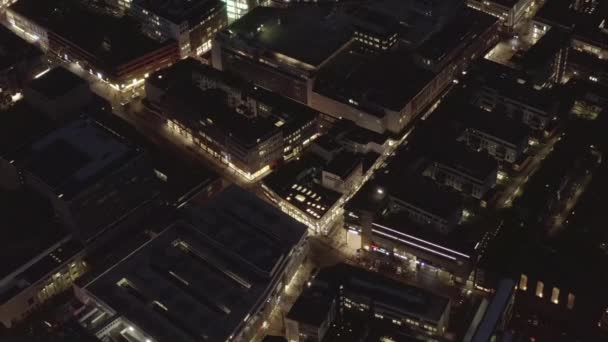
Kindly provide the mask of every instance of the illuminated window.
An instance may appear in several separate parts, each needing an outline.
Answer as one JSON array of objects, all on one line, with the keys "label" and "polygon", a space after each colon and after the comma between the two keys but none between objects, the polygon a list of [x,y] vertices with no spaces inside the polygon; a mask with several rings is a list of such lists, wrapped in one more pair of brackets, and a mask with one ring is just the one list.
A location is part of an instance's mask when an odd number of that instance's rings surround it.
[{"label": "illuminated window", "polygon": [[569,309],[573,309],[575,302],[575,295],[571,293],[568,294],[567,304],[567,308]]},{"label": "illuminated window", "polygon": [[551,300],[552,303],[557,304],[559,303],[559,292],[560,294],[559,288],[553,287],[552,291]]},{"label": "illuminated window", "polygon": [[536,296],[540,297],[538,298],[543,298],[543,295],[544,285],[542,281],[538,281],[537,283],[536,290]]},{"label": "illuminated window", "polygon": [[526,291],[527,289],[527,285],[528,279],[526,275],[525,274],[521,274],[520,278],[519,287],[522,291]]}]

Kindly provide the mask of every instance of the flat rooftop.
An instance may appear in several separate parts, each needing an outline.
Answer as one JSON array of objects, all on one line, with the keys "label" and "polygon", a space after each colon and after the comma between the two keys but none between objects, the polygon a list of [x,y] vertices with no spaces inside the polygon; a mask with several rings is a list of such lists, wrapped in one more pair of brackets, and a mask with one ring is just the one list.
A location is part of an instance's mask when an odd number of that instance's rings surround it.
[{"label": "flat rooftop", "polygon": [[3,223],[2,237],[0,244],[0,256],[3,261],[0,266],[0,282],[7,276],[20,268],[69,236],[68,232],[55,220],[53,208],[48,200],[32,190],[21,188],[14,191],[0,190],[0,218]]},{"label": "flat rooftop", "polygon": [[365,145],[369,143],[375,143],[381,145],[385,144],[389,138],[389,134],[381,134],[356,125],[355,123],[349,120],[343,119],[339,122],[334,124],[328,133],[328,135],[359,144]]},{"label": "flat rooftop", "polygon": [[546,1],[543,5],[538,11],[534,19],[534,20],[549,24],[550,25],[558,25],[567,28],[571,28],[575,20],[576,13],[571,9],[572,1]]},{"label": "flat rooftop", "polygon": [[361,29],[365,31],[370,31],[376,34],[387,38],[399,32],[401,28],[399,21],[392,17],[374,9],[373,7],[357,6],[344,8],[344,11],[352,25],[357,29]]},{"label": "flat rooftop", "polygon": [[355,210],[360,209],[369,210],[373,212],[381,211],[387,203],[388,198],[393,198],[437,216],[446,219],[458,211],[462,210],[463,202],[461,196],[456,192],[442,188],[429,179],[421,175],[387,170],[380,170],[375,179],[365,184],[355,196],[348,202],[347,207]]},{"label": "flat rooftop", "polygon": [[177,83],[193,83],[196,77],[200,75],[206,78],[214,80],[224,85],[238,89],[247,87],[248,83],[240,77],[230,73],[219,70],[204,64],[199,61],[192,58],[187,58],[181,60],[166,68],[164,68],[152,74],[146,81],[147,84],[150,84],[165,91]]},{"label": "flat rooftop", "polygon": [[44,55],[43,53],[35,47],[22,39],[7,28],[0,25],[0,70],[8,68],[21,61],[25,58]]},{"label": "flat rooftop", "polygon": [[85,85],[88,87],[88,83],[83,79],[79,77],[62,67],[55,67],[47,73],[40,77],[31,81],[27,85],[27,87],[32,89],[50,99],[59,97],[78,87]]},{"label": "flat rooftop", "polygon": [[250,84],[243,89],[247,95],[264,104],[268,110],[264,115],[271,119],[274,125],[281,128],[284,136],[290,135],[299,129],[304,125],[312,121],[316,120],[320,113],[306,105],[262,88]]},{"label": "flat rooftop", "polygon": [[[584,99],[590,102],[600,105],[606,109],[608,109],[608,85],[606,85],[588,80],[574,80],[568,83],[572,83],[572,88],[568,89],[574,92],[574,99]],[[608,60],[606,63],[607,71],[608,69]]]},{"label": "flat rooftop", "polygon": [[389,192],[390,196],[404,202],[437,216],[446,219],[455,213],[462,210],[463,202],[461,196],[455,192],[441,188],[431,180],[419,175],[412,175],[404,177],[399,181],[400,177],[393,174],[388,181],[379,181],[377,185]]},{"label": "flat rooftop", "polygon": [[347,296],[350,292],[355,298],[358,294],[370,297],[376,305],[388,305],[399,310],[429,321],[438,321],[445,311],[449,309],[450,302],[449,298],[437,295],[422,288],[409,285],[386,277],[380,274],[343,263],[321,269],[315,278],[315,282],[321,282],[330,284],[335,287],[343,286],[342,290]]},{"label": "flat rooftop", "polygon": [[171,156],[165,153],[157,151],[149,153],[152,167],[156,177],[162,179],[163,189],[162,193],[164,197],[175,203],[181,203],[193,196],[204,187],[220,179],[220,175],[208,169],[197,163],[180,159],[175,156]]},{"label": "flat rooftop", "polygon": [[73,238],[71,238],[62,243],[55,248],[50,250],[44,257],[38,260],[25,270],[21,275],[27,283],[32,284],[40,280],[51,272],[64,264],[68,260],[73,257],[78,253],[82,251],[85,247],[82,243]]},{"label": "flat rooftop", "polygon": [[352,174],[358,166],[362,163],[362,159],[360,155],[351,152],[345,151],[341,151],[324,167],[324,171],[337,175],[344,180]]},{"label": "flat rooftop", "polygon": [[[151,165],[145,156],[129,165],[106,176],[92,187],[87,188],[87,191],[71,204],[70,209],[79,228],[79,238],[88,241],[96,238],[107,229],[111,229],[113,225],[122,221],[139,210],[145,211],[145,207],[153,206],[154,202],[165,188],[165,184],[154,174]],[[167,191],[162,193],[167,195]]]},{"label": "flat rooftop", "polygon": [[50,133],[34,143],[23,151],[16,164],[29,172],[44,182],[53,189],[56,194],[68,199],[76,195],[94,183],[111,174],[140,153],[137,149],[131,146],[119,136],[98,124],[93,119],[82,117]]},{"label": "flat rooftop", "polygon": [[337,294],[329,293],[323,288],[312,287],[305,288],[291,308],[286,317],[289,319],[302,323],[308,324],[312,326],[320,326],[327,317]]},{"label": "flat rooftop", "polygon": [[524,75],[520,72],[503,65],[485,59],[481,59],[474,64],[469,72],[467,79],[473,80],[473,87],[486,87],[496,90],[500,96],[507,97],[533,107],[549,112],[557,101],[550,90],[544,89],[539,90],[535,89],[532,83],[528,81]]},{"label": "flat rooftop", "polygon": [[435,74],[418,66],[412,57],[411,53],[402,48],[379,55],[369,55],[357,52],[356,45],[351,48],[344,50],[323,67],[315,82],[314,91],[320,94],[344,103],[350,103],[355,102],[370,114],[374,114],[381,118],[385,115],[381,108],[386,108],[395,111],[400,111],[434,78]]},{"label": "flat rooftop", "polygon": [[[316,120],[319,113],[311,108],[298,102],[256,86],[239,77],[228,72],[218,70],[192,59],[185,59],[173,65],[154,74],[148,79],[148,83],[167,92],[173,97],[168,103],[176,108],[187,106],[189,108],[181,111],[190,120],[194,119],[198,122],[201,116],[207,115],[215,124],[221,125],[228,135],[232,132],[232,138],[249,145],[257,144],[259,139],[265,139],[280,130],[284,132],[284,136],[291,134],[309,122]],[[250,117],[236,113],[237,109],[226,100],[225,88],[230,88],[231,92],[240,93],[242,98],[250,98],[264,104],[264,110],[257,108],[258,113],[247,113]],[[204,79],[209,80],[211,84],[217,83],[217,87],[213,86],[203,90],[196,83],[195,79]],[[197,106],[215,108],[211,110],[201,115]]]},{"label": "flat rooftop", "polygon": [[258,6],[226,29],[226,37],[247,42],[248,44],[263,50],[268,54],[275,53],[295,60],[306,65],[310,68],[315,68],[325,61],[351,40],[352,32],[347,26],[331,17],[331,9],[312,6],[305,6],[285,8],[264,7]]},{"label": "flat rooftop", "polygon": [[320,185],[317,180],[324,165],[323,161],[309,153],[297,159],[287,163],[264,179],[264,184],[279,196],[300,210],[306,215],[315,220],[319,219],[328,212],[339,199],[341,194]]},{"label": "flat rooftop", "polygon": [[456,115],[456,120],[460,121],[466,127],[479,131],[515,145],[519,145],[530,133],[530,129],[524,124],[499,113],[490,113],[483,110],[472,105],[466,105],[460,115]]},{"label": "flat rooftop", "polygon": [[52,130],[56,124],[46,115],[35,109],[29,105],[22,99],[4,111],[0,112],[0,155],[10,161],[19,155],[16,152],[29,145]]},{"label": "flat rooftop", "polygon": [[208,14],[224,8],[225,4],[218,0],[135,0],[134,5],[138,6],[176,24],[187,22],[191,25],[195,25],[206,19],[206,15]]},{"label": "flat rooftop", "polygon": [[[290,134],[300,128],[308,122],[316,120],[318,112],[304,105],[292,100],[258,87],[228,72],[218,70],[192,59],[186,59],[156,73],[147,79],[147,83],[163,90],[167,93],[168,97],[164,100],[170,112],[178,117],[198,124],[202,120],[208,124],[212,124],[219,127],[233,139],[247,145],[254,145],[280,131]],[[254,115],[257,113],[236,113],[242,108],[237,108],[227,100],[226,88],[230,88],[231,92],[240,93],[242,98],[251,98],[264,104],[267,112]],[[200,88],[196,82],[198,78],[209,80],[212,85],[205,89]],[[200,108],[209,108],[204,111]]]},{"label": "flat rooftop", "polygon": [[136,22],[126,17],[118,18],[93,12],[77,1],[73,0],[40,1],[36,0],[25,0],[17,2],[10,6],[10,10],[57,34],[83,50],[98,63],[100,68],[115,68],[159,49],[168,44],[173,44],[175,42],[159,43],[141,33]]},{"label": "flat rooftop", "polygon": [[246,319],[265,304],[267,295],[281,279],[281,274],[289,260],[289,253],[306,235],[307,228],[245,190],[233,186],[220,193],[204,206],[187,205],[180,221],[173,224],[155,238],[124,260],[84,287],[84,289],[155,339],[161,341],[198,341],[205,339],[212,341],[224,341],[241,330]]},{"label": "flat rooftop", "polygon": [[605,23],[608,16],[608,3],[599,0],[594,10],[589,13],[585,12],[581,12],[574,15],[575,21],[573,32],[574,37],[596,46],[598,46],[603,49],[608,49],[608,33],[605,28]]},{"label": "flat rooftop", "polygon": [[568,65],[574,65],[575,68],[581,67],[592,70],[594,72],[596,72],[600,75],[608,75],[608,60],[599,59],[597,56],[587,52],[579,51],[574,49],[570,49],[568,56]]},{"label": "flat rooftop", "polygon": [[[406,234],[418,240],[423,247],[426,246],[433,249],[437,248],[435,245],[441,246],[441,252],[456,259],[470,259],[456,253],[461,253],[470,257],[476,254],[476,247],[482,240],[491,225],[488,220],[482,218],[472,223],[466,223],[455,226],[446,232],[442,232],[435,229],[429,229],[429,227],[418,223],[411,220],[406,213],[402,212],[376,216],[373,222],[374,225],[380,225],[403,234]],[[418,249],[409,245],[403,245],[404,247]],[[419,249],[423,253],[429,252],[427,250]],[[378,235],[382,238],[384,236]]]},{"label": "flat rooftop", "polygon": [[420,46],[416,49],[416,53],[422,57],[432,61],[438,62],[442,60],[461,44],[465,42],[470,42],[482,34],[499,20],[492,16],[476,10],[465,8],[459,14],[453,21],[449,23],[438,32],[434,34]]},{"label": "flat rooftop", "polygon": [[248,147],[252,147],[276,134],[280,131],[273,121],[263,117],[248,117],[239,113],[229,105],[227,92],[219,88],[203,90],[193,84],[177,84],[168,90],[166,102],[171,110],[171,114],[190,122],[197,123],[202,121],[207,125],[212,125],[229,137],[230,139]]},{"label": "flat rooftop", "polygon": [[498,168],[498,164],[496,160],[484,153],[475,151],[468,149],[464,144],[454,143],[450,145],[437,148],[432,152],[430,157],[432,161],[454,169],[478,180],[483,181],[496,172]]},{"label": "flat rooftop", "polygon": [[563,32],[558,28],[552,28],[544,35],[543,35],[539,41],[526,51],[521,60],[521,63],[524,68],[534,68],[545,67],[553,59],[555,54],[561,49],[565,49],[569,48],[570,42],[570,37],[568,33]]},{"label": "flat rooftop", "polygon": [[329,135],[330,134],[324,134],[315,140],[313,144],[325,150],[330,151],[336,151],[342,149],[342,146],[336,141],[334,137]]}]

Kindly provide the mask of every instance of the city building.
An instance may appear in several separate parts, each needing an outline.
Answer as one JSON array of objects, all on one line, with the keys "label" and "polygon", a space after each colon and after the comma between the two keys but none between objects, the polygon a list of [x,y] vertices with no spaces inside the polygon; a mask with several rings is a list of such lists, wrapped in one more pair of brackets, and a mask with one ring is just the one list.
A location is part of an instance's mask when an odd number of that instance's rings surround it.
[{"label": "city building", "polygon": [[[7,109],[1,112],[2,118],[2,123],[0,126],[0,156],[7,156],[21,150],[30,145],[44,135],[56,128],[57,124],[50,119],[46,114],[36,110],[27,104],[24,100],[20,100],[12,105]],[[4,176],[0,178],[0,187],[5,188],[16,188],[17,182],[13,177],[7,177],[8,173],[4,168],[13,169],[12,165],[0,162],[0,172]]]},{"label": "city building", "polygon": [[483,199],[488,191],[492,189],[496,184],[498,169],[498,162],[486,154],[480,152],[472,151],[462,144],[455,143],[435,150],[430,152],[430,164],[423,173],[436,181],[438,184],[450,187],[466,195],[471,196],[477,199]]},{"label": "city building", "polygon": [[418,66],[407,51],[400,49],[373,56],[356,52],[356,46],[333,58],[318,75],[314,85],[310,105],[322,112],[329,113],[335,117],[347,119],[366,129],[379,133],[400,133],[421,112],[428,106],[443,89],[443,81],[430,71]]},{"label": "city building", "polygon": [[337,25],[332,19],[326,19],[332,10],[313,6],[294,8],[257,7],[216,36],[213,46],[212,54],[213,66],[218,69],[232,72],[260,86],[309,105],[314,77],[320,68],[337,53],[350,44],[352,37],[351,29],[343,25]]},{"label": "city building", "polygon": [[418,64],[436,73],[440,73],[443,69],[449,69],[445,77],[449,79],[459,78],[459,73],[465,70],[470,62],[483,54],[497,42],[499,23],[496,18],[471,9],[465,8],[456,11],[457,17],[447,23],[418,46],[414,52],[414,57]]},{"label": "city building", "polygon": [[198,341],[205,339],[216,341],[248,341],[258,330],[276,305],[280,305],[283,292],[307,254],[306,228],[245,190],[232,185],[202,206],[192,203],[184,206],[181,218],[170,225],[151,240],[89,282],[76,285],[75,294],[85,306],[81,311],[80,323],[100,339],[124,338],[142,341]]},{"label": "city building", "polygon": [[526,77],[519,72],[506,66],[486,60],[480,60],[472,69],[468,76],[469,84],[474,90],[475,95],[472,102],[484,110],[502,113],[517,120],[520,120],[534,130],[541,131],[550,131],[558,119],[559,100],[554,95],[553,91],[534,86]]},{"label": "city building", "polygon": [[229,23],[233,22],[238,20],[261,4],[261,1],[255,0],[226,0],[226,9]]},{"label": "city building", "polygon": [[341,119],[332,123],[326,133],[319,137],[320,141],[310,150],[324,159],[328,161],[334,157],[338,153],[344,150],[363,155],[382,154],[397,143],[395,137],[389,134],[381,134],[364,128],[359,126],[351,120]]},{"label": "city building", "polygon": [[580,81],[576,80],[570,89],[574,91],[574,101],[570,110],[570,114],[578,118],[590,120],[595,120],[608,110],[608,86],[606,85],[590,81]]},{"label": "city building", "polygon": [[162,185],[161,190],[161,199],[172,207],[179,208],[194,198],[201,200],[212,197],[224,188],[226,184],[219,174],[203,167],[198,163],[190,161],[186,161],[160,152],[152,152],[148,151],[151,166],[155,175]]},{"label": "city building", "polygon": [[567,66],[569,70],[569,77],[606,83],[605,61],[608,57],[608,46],[606,39],[608,32],[606,28],[606,18],[608,14],[608,8],[605,3],[596,1],[552,1],[546,2],[535,17],[535,21],[542,23],[546,26],[569,33],[568,45],[572,48],[568,54]]},{"label": "city building", "polygon": [[363,174],[362,158],[354,153],[343,151],[330,160],[328,164],[323,168],[321,178],[321,184],[327,188],[343,194],[351,193],[356,189],[357,185],[361,183]]},{"label": "city building", "polygon": [[89,117],[83,116],[47,133],[20,149],[0,156],[2,177],[5,187],[14,189],[23,184],[44,195],[51,203],[59,220],[72,231],[74,238],[87,242],[94,241],[110,228],[114,227],[139,208],[146,206],[158,195],[157,181],[151,169],[145,162],[143,151],[129,142],[123,137]]},{"label": "city building", "polygon": [[[608,14],[608,8],[606,4],[602,2],[596,2],[594,6],[587,7],[587,10],[575,10],[575,13],[570,12],[575,24],[572,34],[572,47],[578,50],[593,54],[598,58],[605,60],[608,56],[608,43],[606,39],[608,32],[606,18]],[[577,8],[574,5],[572,9]]]},{"label": "city building", "polygon": [[337,293],[332,293],[332,290],[314,283],[309,287],[305,288],[289,311],[285,317],[286,337],[290,341],[307,341],[322,342],[332,323],[336,318],[340,304],[340,299]]},{"label": "city building", "polygon": [[58,120],[65,119],[68,115],[76,113],[81,109],[88,105],[93,99],[93,94],[87,82],[69,71],[61,67],[56,67],[28,83],[24,90],[24,97],[26,102],[32,107],[44,113],[54,120]]},{"label": "city building", "polygon": [[310,228],[312,233],[326,235],[341,216],[342,214],[343,194],[322,185],[322,172],[327,162],[311,154],[307,154],[286,164],[265,178],[262,185],[265,195],[283,211],[292,217],[305,224]]},{"label": "city building", "polygon": [[495,43],[498,37],[496,19],[481,13],[464,9],[453,23],[447,25],[413,50],[403,44],[399,47],[376,54],[361,52],[361,43],[357,42],[328,61],[317,74],[309,104],[320,111],[336,117],[350,120],[362,127],[378,133],[398,134],[411,124],[419,115],[429,108],[445,90],[468,66],[470,62],[480,56]]},{"label": "city building", "polygon": [[[528,182],[525,193],[514,204],[518,215],[512,224],[524,229],[506,229],[497,239],[495,244],[488,247],[488,260],[483,262],[485,268],[511,275],[518,283],[513,320],[510,328],[524,337],[541,333],[551,339],[555,339],[600,341],[607,338],[605,328],[601,322],[608,304],[608,298],[602,290],[606,285],[606,277],[602,274],[607,258],[602,222],[596,219],[605,209],[597,202],[606,191],[605,165],[602,154],[606,152],[603,140],[605,127],[596,122],[586,124],[584,129],[569,127],[562,138]],[[532,331],[526,327],[526,321],[534,316],[540,322]],[[547,227],[539,232],[530,231],[526,227]],[[506,257],[503,252],[515,249],[519,252]],[[584,268],[575,267],[581,263],[588,265]],[[558,322],[570,322],[565,326]],[[487,261],[493,261],[490,268]],[[582,232],[579,227],[586,227]]]},{"label": "city building", "polygon": [[450,0],[446,1],[442,0],[414,0],[411,5],[413,12],[431,20],[441,26],[450,20],[459,13],[460,8],[464,6],[465,1],[461,0]]},{"label": "city building", "polygon": [[164,42],[170,39],[177,41],[181,58],[200,55],[210,50],[213,36],[227,25],[226,4],[219,0],[199,0],[195,1],[181,0],[136,0],[131,3],[130,12],[135,18],[141,22],[143,32],[154,39]]},{"label": "city building", "polygon": [[601,59],[590,53],[573,49],[569,52],[568,59],[568,67],[569,75],[573,78],[584,81],[589,81],[606,85],[608,85],[608,61]]},{"label": "city building", "polygon": [[226,72],[219,71],[189,58],[168,68],[153,74],[146,82],[147,99],[150,109],[166,122],[169,128],[177,132],[204,151],[217,163],[227,166],[241,177],[249,181],[254,180],[264,175],[281,162],[293,158],[318,135],[317,112],[303,105],[260,88]]},{"label": "city building", "polygon": [[361,44],[365,51],[373,52],[383,52],[392,49],[397,42],[401,28],[400,23],[392,17],[368,7],[361,6],[357,7],[354,6],[349,8],[345,8],[344,13],[353,29],[354,35],[354,39]]},{"label": "city building", "polygon": [[8,8],[6,15],[9,28],[54,57],[60,59],[74,67],[79,68],[111,86],[115,91],[127,91],[143,84],[144,80],[147,75],[172,63],[179,58],[177,43],[171,39],[161,44],[140,32],[135,21],[127,17],[118,18],[86,8],[84,4],[71,0],[64,0],[40,3],[34,0],[18,1]]},{"label": "city building", "polygon": [[[213,66],[219,69],[232,71],[261,86],[306,104],[335,119],[345,118],[364,128],[380,133],[399,133],[421,112],[428,107],[470,62],[491,47],[498,37],[496,19],[471,10],[464,10],[458,21],[463,37],[447,34],[454,29],[446,27],[439,46],[447,44],[450,51],[437,51],[435,57],[439,64],[435,70],[429,70],[430,60],[426,66],[406,45],[396,44],[403,29],[393,17],[372,7],[359,7],[333,10],[315,7],[257,8],[217,36],[213,49]],[[320,36],[329,37],[319,41]]]},{"label": "city building", "polygon": [[588,53],[593,55],[600,59],[606,59],[608,56],[608,45],[606,42],[605,18],[608,13],[608,8],[606,4],[602,2],[593,0],[571,0],[567,1],[546,1],[533,20],[549,27],[557,28],[571,33],[570,43],[572,48],[576,50]]},{"label": "city building", "polygon": [[461,196],[456,193],[440,187],[431,180],[419,175],[412,175],[407,171],[390,170],[381,170],[374,180],[367,183],[346,205],[344,211],[344,227],[347,231],[346,243],[350,248],[357,249],[361,248],[372,253],[372,257],[382,260],[392,256],[402,267],[415,269],[424,268],[437,273],[440,277],[464,284],[469,280],[476,264],[476,256],[485,244],[488,228],[486,223],[469,222]]},{"label": "city building", "polygon": [[310,151],[322,159],[326,162],[328,162],[334,158],[345,149],[343,145],[331,134],[323,134],[313,142],[310,147]]},{"label": "city building", "polygon": [[569,0],[560,2],[548,1],[544,2],[537,12],[533,20],[534,23],[547,28],[545,29],[554,28],[559,28],[563,30],[572,30],[576,15],[571,6],[573,2]]},{"label": "city building", "polygon": [[529,147],[530,133],[529,128],[522,123],[513,119],[504,116],[499,113],[489,113],[481,109],[471,105],[467,105],[462,108],[462,115],[457,115],[456,121],[463,127],[462,135],[457,139],[464,142],[470,148],[477,151],[484,151],[499,161],[504,161],[511,164],[520,163]]},{"label": "city building", "polygon": [[3,107],[4,102],[12,102],[12,97],[21,91],[25,83],[32,79],[37,75],[45,70],[46,63],[42,52],[35,48],[3,26],[0,26],[0,107]]},{"label": "city building", "polygon": [[[404,212],[410,220],[423,225],[430,225],[442,231],[448,231],[461,221],[463,208],[461,199],[458,195],[442,189],[430,181],[420,177],[408,177],[408,179],[402,182],[394,190],[391,183],[386,184],[392,188],[384,191],[384,187],[378,187],[381,192],[388,192],[389,200],[389,209],[398,212]],[[361,196],[368,196],[364,192]],[[378,188],[374,191],[378,192]]]},{"label": "city building", "polygon": [[[376,273],[346,264],[341,263],[334,266],[323,268],[313,280],[310,287],[305,289],[285,318],[286,322],[286,336],[291,341],[322,341],[327,332],[328,324],[339,319],[342,324],[346,321],[357,322],[366,326],[378,324],[385,324],[383,331],[387,333],[393,329],[406,334],[402,338],[429,340],[440,338],[446,331],[448,325],[451,307],[451,302],[449,298],[437,295],[421,288],[405,284]],[[351,336],[351,341],[362,340],[362,336]]]},{"label": "city building", "polygon": [[535,3],[533,0],[467,0],[467,6],[494,16],[502,20],[507,28],[513,29],[522,19],[528,11],[530,11]]},{"label": "city building", "polygon": [[83,259],[83,245],[72,237],[54,217],[53,209],[47,199],[25,186],[10,190],[0,189],[0,219],[2,220],[3,236],[0,243],[0,255],[3,261],[0,271],[0,324],[9,327],[26,318],[41,305],[57,294],[69,289],[73,282],[88,269]]},{"label": "city building", "polygon": [[570,37],[568,33],[562,31],[558,28],[552,28],[542,36],[539,41],[528,50],[524,54],[516,63],[520,65],[524,71],[535,84],[545,87],[560,84],[564,81],[568,60],[568,56],[570,41]]},{"label": "city building", "polygon": [[340,120],[333,125],[327,135],[334,137],[346,150],[361,154],[376,154],[380,155],[396,144],[398,142],[389,134],[381,134],[356,125],[352,121],[344,120]]}]

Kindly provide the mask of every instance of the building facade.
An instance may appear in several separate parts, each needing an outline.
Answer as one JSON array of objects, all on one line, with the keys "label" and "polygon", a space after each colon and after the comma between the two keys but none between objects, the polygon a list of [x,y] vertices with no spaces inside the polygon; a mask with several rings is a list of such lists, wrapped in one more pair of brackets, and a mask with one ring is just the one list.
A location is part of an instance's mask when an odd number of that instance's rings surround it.
[{"label": "building facade", "polygon": [[485,0],[467,0],[467,5],[472,8],[494,16],[502,20],[507,28],[512,29],[523,18],[527,11],[529,11],[534,3],[534,0],[493,0],[489,1]]},{"label": "building facade", "polygon": [[76,295],[83,305],[80,324],[101,339],[125,338],[146,341],[199,341],[202,337],[215,341],[249,341],[261,329],[275,305],[281,305],[285,290],[296,273],[308,252],[306,228],[247,191],[233,186],[222,191],[202,207],[193,202],[184,206],[184,215],[116,265],[112,266],[95,279],[75,288]]},{"label": "building facade", "polygon": [[[114,90],[123,92],[142,85],[145,78],[151,73],[169,65],[179,59],[179,51],[177,42],[170,40],[160,43],[140,33],[130,18],[116,18],[106,14],[96,13],[82,5],[73,4],[68,0],[57,5],[62,11],[56,9],[52,3],[40,7],[38,3],[25,0],[14,4],[7,9],[6,16],[11,30],[28,41],[38,46],[52,57],[79,68],[112,87]],[[83,34],[79,27],[88,27],[88,34]]]},{"label": "building facade", "polygon": [[472,152],[461,150],[462,159],[453,159],[445,156],[445,155],[433,160],[424,173],[440,184],[448,186],[466,195],[472,196],[477,199],[482,199],[489,190],[493,188],[496,184],[498,169],[498,164],[492,159],[478,152]]},{"label": "building facade", "polygon": [[213,37],[219,31],[227,26],[226,4],[218,0],[178,1],[135,0],[131,5],[130,13],[142,23],[142,29],[144,33],[153,38],[162,42],[172,39],[178,43],[180,57],[196,56],[210,51]]},{"label": "building facade", "polygon": [[[429,341],[436,340],[442,337],[446,331],[451,311],[451,302],[449,298],[435,295],[420,288],[399,283],[376,273],[345,264],[338,264],[321,270],[286,316],[287,334],[290,341],[321,341],[328,325],[339,318],[343,322],[347,322],[354,318],[356,323],[366,326],[376,323],[385,324],[383,333],[393,329],[411,337]],[[324,302],[331,302],[335,297],[336,307],[315,301],[312,295],[325,299]],[[310,300],[305,306],[303,300]]]},{"label": "building facade", "polygon": [[[193,60],[187,60],[154,74],[146,81],[146,91],[151,111],[159,116],[160,120],[165,122],[170,130],[182,136],[189,142],[200,148],[214,161],[227,166],[241,177],[248,181],[254,180],[267,173],[278,163],[296,156],[304,146],[312,142],[318,133],[317,113],[300,104],[264,90],[226,72],[219,71]],[[201,108],[207,108],[205,112],[201,113]]]},{"label": "building facade", "polygon": [[464,141],[469,147],[480,151],[484,151],[499,161],[505,161],[509,163],[516,163],[525,153],[529,146],[529,136],[526,135],[518,141],[509,139],[508,140],[490,133],[486,131],[471,127],[472,128],[466,128],[463,133],[459,138],[460,141]]}]

